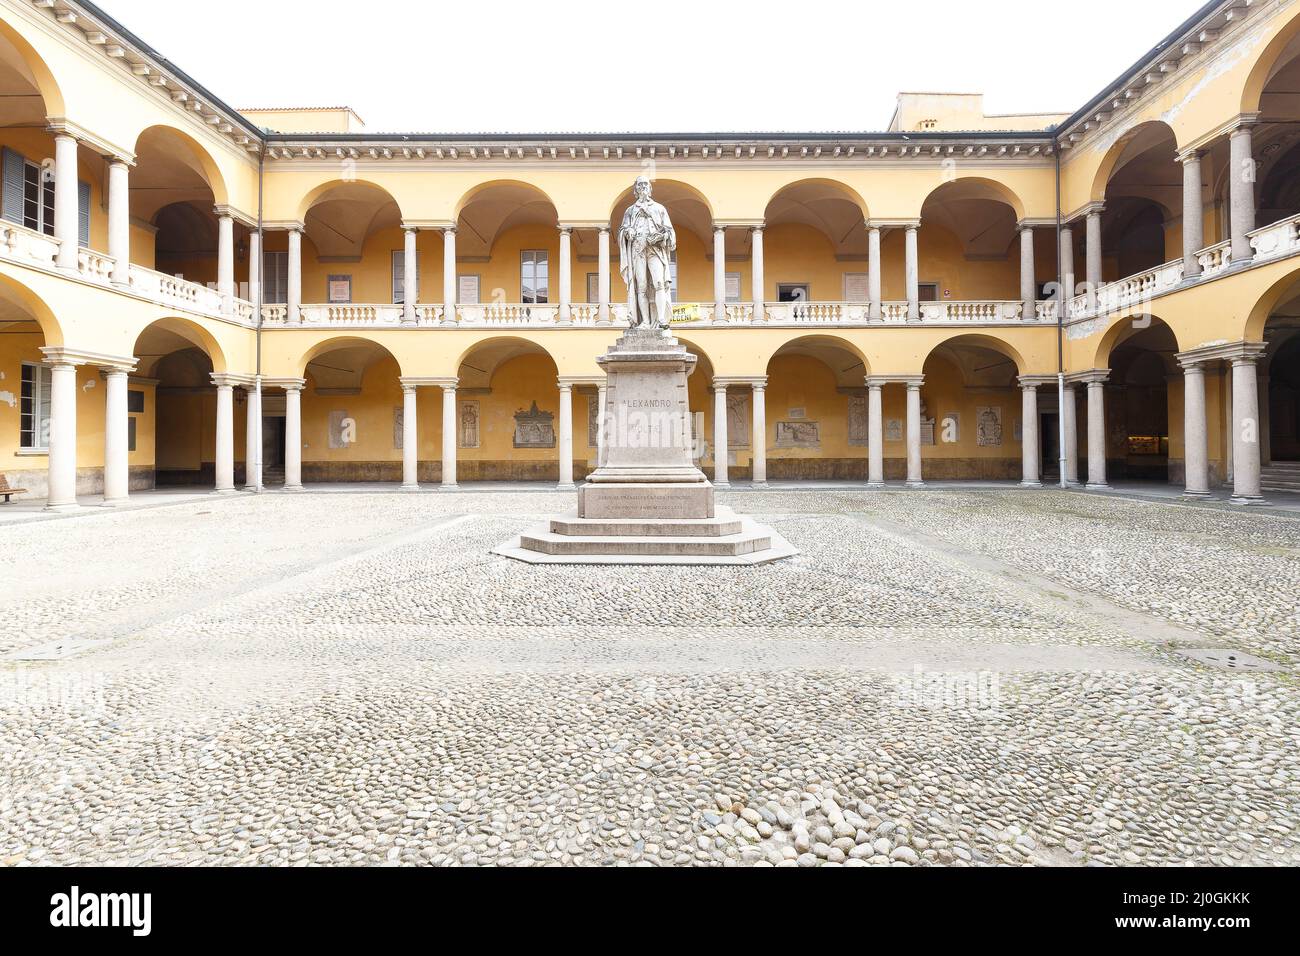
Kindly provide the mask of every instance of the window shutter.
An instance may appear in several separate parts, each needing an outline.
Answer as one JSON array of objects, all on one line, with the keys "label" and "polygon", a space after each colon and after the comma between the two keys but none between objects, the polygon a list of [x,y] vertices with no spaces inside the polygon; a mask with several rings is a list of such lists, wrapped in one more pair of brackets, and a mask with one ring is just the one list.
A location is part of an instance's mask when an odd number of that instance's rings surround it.
[{"label": "window shutter", "polygon": [[81,248],[89,247],[90,225],[90,183],[82,181],[78,181],[78,211],[79,215],[78,234],[78,243]]},{"label": "window shutter", "polygon": [[25,158],[15,151],[5,147],[3,151],[3,192],[2,215],[4,219],[19,225],[24,224],[24,204]]}]

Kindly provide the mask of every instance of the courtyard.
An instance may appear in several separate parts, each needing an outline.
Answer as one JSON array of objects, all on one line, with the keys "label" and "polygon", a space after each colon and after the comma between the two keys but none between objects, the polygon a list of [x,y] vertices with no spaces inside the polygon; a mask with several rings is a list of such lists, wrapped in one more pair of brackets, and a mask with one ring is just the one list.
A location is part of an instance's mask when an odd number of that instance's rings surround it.
[{"label": "courtyard", "polygon": [[[0,865],[127,864],[1183,865],[1299,864],[1300,514],[1073,492],[980,488],[872,492],[846,487],[732,492],[718,498],[776,528],[801,554],[761,568],[530,567],[489,553],[530,524],[572,506],[572,496],[530,489],[399,494],[385,489],[152,498],[154,506],[0,523],[3,622],[0,638]],[[1207,663],[1181,652],[1215,648]]]}]

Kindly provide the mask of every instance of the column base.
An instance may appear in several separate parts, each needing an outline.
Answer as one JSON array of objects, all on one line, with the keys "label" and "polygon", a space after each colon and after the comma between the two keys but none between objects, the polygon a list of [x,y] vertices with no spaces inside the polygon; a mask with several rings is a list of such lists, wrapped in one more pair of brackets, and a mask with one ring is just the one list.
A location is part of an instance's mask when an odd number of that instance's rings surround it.
[{"label": "column base", "polygon": [[571,482],[566,483],[562,482],[556,485],[556,491],[565,492],[576,491],[577,485]]},{"label": "column base", "polygon": [[125,505],[129,502],[129,498],[124,496],[110,499],[105,498],[101,504],[101,507],[108,508],[116,508]]},{"label": "column base", "polygon": [[1208,490],[1200,491],[1185,490],[1180,497],[1184,499],[1197,500],[1204,500],[1209,499],[1213,496]]},{"label": "column base", "polygon": [[1095,483],[1089,482],[1084,486],[1085,490],[1096,491],[1108,491],[1112,490],[1111,485],[1104,483]]},{"label": "column base", "polygon": [[870,481],[864,486],[869,490],[884,490],[887,486],[884,481]]},{"label": "column base", "polygon": [[713,487],[717,490],[731,490],[731,483],[725,480],[720,482],[716,481],[713,482]]},{"label": "column base", "polygon": [[926,487],[924,480],[908,480],[905,486],[910,489],[922,489]]},{"label": "column base", "polygon": [[1240,496],[1234,495],[1229,499],[1231,504],[1244,507],[1251,507],[1266,506],[1270,503],[1262,496]]},{"label": "column base", "polygon": [[46,505],[43,511],[51,513],[70,513],[82,510],[82,506],[78,503],[74,502],[73,503],[51,504]]},{"label": "column base", "polygon": [[440,490],[445,491],[455,491],[459,490],[459,486],[455,482],[451,483],[444,483],[440,485]]},{"label": "column base", "polygon": [[306,492],[304,486],[300,485],[290,486],[286,485],[282,487],[282,492],[294,494]]},{"label": "column base", "polygon": [[225,496],[239,494],[238,489],[231,487],[229,488],[215,489],[210,493],[215,496]]},{"label": "column base", "polygon": [[760,479],[752,479],[751,485],[755,487],[767,487],[768,483],[767,478],[762,478]]},{"label": "column base", "polygon": [[1019,483],[1019,487],[1029,489],[1041,489],[1043,486],[1042,482],[1037,480],[1023,480]]},{"label": "column base", "polygon": [[417,483],[413,484],[402,484],[399,490],[403,492],[410,493],[421,491],[421,486]]}]

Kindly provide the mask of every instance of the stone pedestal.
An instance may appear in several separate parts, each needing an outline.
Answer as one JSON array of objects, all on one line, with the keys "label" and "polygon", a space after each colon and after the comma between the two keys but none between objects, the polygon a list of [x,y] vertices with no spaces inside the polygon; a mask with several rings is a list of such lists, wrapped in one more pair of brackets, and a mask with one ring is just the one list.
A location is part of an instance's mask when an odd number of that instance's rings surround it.
[{"label": "stone pedestal", "polygon": [[694,439],[686,383],[698,360],[677,341],[659,332],[632,330],[623,335],[598,362],[606,372],[600,465],[578,492],[578,511],[528,531],[493,552],[531,563],[610,564],[760,564],[797,554],[779,534],[715,504],[714,487],[694,462]]}]

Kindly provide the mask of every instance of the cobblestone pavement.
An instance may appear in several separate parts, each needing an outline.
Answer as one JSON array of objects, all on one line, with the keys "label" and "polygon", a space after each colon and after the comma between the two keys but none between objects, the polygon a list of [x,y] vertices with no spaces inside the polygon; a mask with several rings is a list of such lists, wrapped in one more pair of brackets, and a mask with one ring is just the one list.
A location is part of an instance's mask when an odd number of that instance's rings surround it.
[{"label": "cobblestone pavement", "polygon": [[[918,492],[793,491],[733,493],[722,501],[775,525],[803,554],[779,565],[747,569],[532,567],[489,555],[489,549],[573,500],[553,493],[303,494],[220,499],[0,527],[0,864],[587,863],[845,865],[1299,864],[1300,520],[1283,515],[1010,489]],[[1177,647],[1234,647],[1275,661],[1274,673],[1213,670],[1172,652]],[[67,639],[103,642],[62,660],[24,662],[22,650]]]}]

